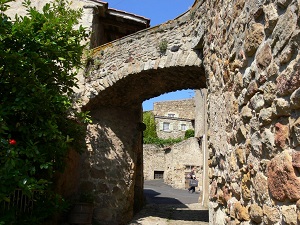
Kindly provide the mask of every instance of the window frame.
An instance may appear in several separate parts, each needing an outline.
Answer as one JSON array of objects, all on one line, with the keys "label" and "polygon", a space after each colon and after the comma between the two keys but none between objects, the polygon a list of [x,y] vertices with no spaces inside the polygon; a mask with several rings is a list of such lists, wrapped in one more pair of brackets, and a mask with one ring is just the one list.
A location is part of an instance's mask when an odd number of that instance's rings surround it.
[{"label": "window frame", "polygon": [[[170,131],[171,130],[170,127],[170,122],[163,122],[163,129],[161,130],[166,131]],[[167,129],[165,129],[166,127],[165,126],[167,125]]]}]

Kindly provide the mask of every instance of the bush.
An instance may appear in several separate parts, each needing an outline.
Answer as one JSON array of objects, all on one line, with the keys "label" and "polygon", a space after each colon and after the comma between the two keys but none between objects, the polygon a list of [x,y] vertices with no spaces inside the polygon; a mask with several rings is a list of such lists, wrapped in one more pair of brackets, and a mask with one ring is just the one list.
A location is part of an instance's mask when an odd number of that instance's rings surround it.
[{"label": "bush", "polygon": [[[54,173],[64,170],[64,161],[67,152],[71,145],[78,146],[82,134],[81,119],[86,120],[88,115],[84,114],[83,118],[72,108],[74,91],[77,81],[75,77],[77,69],[82,66],[81,60],[82,52],[85,47],[80,44],[88,35],[82,25],[74,29],[83,11],[72,10],[68,2],[64,0],[55,0],[50,4],[45,4],[41,13],[30,6],[30,1],[26,0],[23,4],[27,9],[27,15],[23,17],[16,16],[13,22],[5,13],[11,0],[0,0],[0,115],[0,204],[9,201],[8,196],[12,195],[16,189],[20,189],[25,196],[33,197],[35,191],[46,191],[51,194]],[[57,205],[47,204],[46,199],[42,205],[52,205],[57,209]],[[43,218],[39,218],[39,220],[30,224],[39,224]],[[45,213],[53,212],[48,207]],[[11,220],[8,224],[19,224]],[[49,201],[53,201],[51,197],[46,197]],[[4,222],[0,216],[0,224]]]},{"label": "bush", "polygon": [[157,138],[156,126],[154,116],[152,112],[150,111],[143,113],[143,122],[146,126],[146,130],[143,133],[144,139],[153,139]]},{"label": "bush", "polygon": [[149,138],[144,138],[144,142],[142,143],[147,144],[154,144],[160,147],[163,147],[167,145],[172,145],[180,142],[184,139],[180,138],[173,139],[171,138],[167,139],[163,139],[156,137],[157,138],[147,137]]},{"label": "bush", "polygon": [[195,133],[196,132],[192,129],[189,129],[185,131],[185,139],[187,139],[191,137],[194,137]]}]

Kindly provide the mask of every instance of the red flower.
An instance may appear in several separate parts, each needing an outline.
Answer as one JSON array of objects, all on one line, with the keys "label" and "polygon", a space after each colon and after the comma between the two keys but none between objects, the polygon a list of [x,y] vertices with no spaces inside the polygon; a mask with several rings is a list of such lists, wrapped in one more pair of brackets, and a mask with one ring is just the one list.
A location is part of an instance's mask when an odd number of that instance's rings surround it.
[{"label": "red flower", "polygon": [[16,140],[13,139],[9,139],[9,144],[12,145],[16,145]]}]

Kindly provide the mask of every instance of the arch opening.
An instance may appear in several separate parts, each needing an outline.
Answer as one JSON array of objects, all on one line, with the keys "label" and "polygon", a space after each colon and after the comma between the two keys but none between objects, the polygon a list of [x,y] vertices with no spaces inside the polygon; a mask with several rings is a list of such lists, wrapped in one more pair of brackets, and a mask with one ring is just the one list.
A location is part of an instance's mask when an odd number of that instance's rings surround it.
[{"label": "arch opening", "polygon": [[137,212],[143,207],[144,203],[143,142],[142,105],[143,101],[167,92],[186,89],[201,89],[206,88],[206,79],[203,67],[189,66],[178,66],[161,69],[144,71],[134,74],[130,74],[115,83],[92,98],[89,102],[83,109],[91,112],[93,123],[89,125],[86,139],[87,147],[83,167],[88,174],[81,178],[80,191],[84,191],[87,187],[96,191],[99,200],[96,204],[96,209],[93,216],[99,221],[108,219],[122,225],[122,221],[129,221],[133,216]]},{"label": "arch opening", "polygon": [[87,105],[82,108],[85,110],[91,110],[103,106],[132,106],[138,104],[142,104],[143,101],[160,95],[168,92],[186,89],[200,89],[206,87],[206,79],[204,74],[204,70],[202,67],[192,66],[181,67],[172,67],[161,69],[143,71],[138,74],[131,74],[115,83],[111,86],[100,92],[98,95],[91,99]]}]

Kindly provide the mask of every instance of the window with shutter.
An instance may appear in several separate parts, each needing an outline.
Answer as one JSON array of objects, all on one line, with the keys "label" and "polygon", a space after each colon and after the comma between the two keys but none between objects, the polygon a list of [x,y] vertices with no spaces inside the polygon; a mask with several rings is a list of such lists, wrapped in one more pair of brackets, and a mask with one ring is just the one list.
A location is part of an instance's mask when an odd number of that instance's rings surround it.
[{"label": "window with shutter", "polygon": [[169,123],[169,130],[173,130],[173,124],[171,123]]},{"label": "window with shutter", "polygon": [[169,131],[170,129],[170,123],[166,122],[164,122],[163,125],[163,130],[165,131]]},{"label": "window with shutter", "polygon": [[163,130],[163,122],[160,122],[159,125],[159,130]]}]

